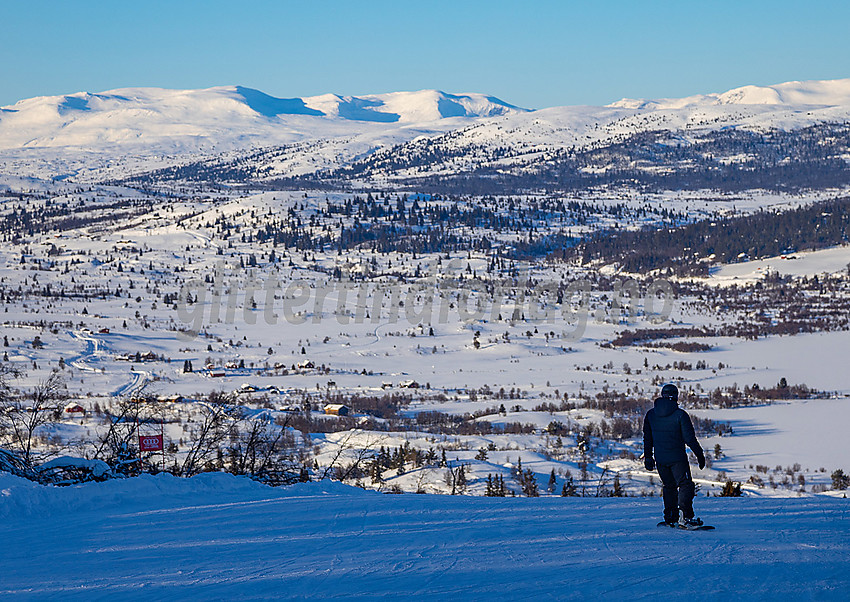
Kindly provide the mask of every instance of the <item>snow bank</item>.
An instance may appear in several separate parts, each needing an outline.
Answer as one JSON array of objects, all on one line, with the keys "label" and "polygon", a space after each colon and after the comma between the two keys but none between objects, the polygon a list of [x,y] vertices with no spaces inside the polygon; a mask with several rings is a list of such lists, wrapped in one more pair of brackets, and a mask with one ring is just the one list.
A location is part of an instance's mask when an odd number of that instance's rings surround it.
[{"label": "snow bank", "polygon": [[101,460],[90,460],[83,458],[67,456],[62,456],[47,462],[39,467],[40,471],[45,471],[62,468],[78,468],[90,471],[92,475],[98,478],[102,477],[111,471],[110,466]]},{"label": "snow bank", "polygon": [[166,473],[156,475],[144,474],[136,478],[115,479],[100,483],[85,483],[64,487],[43,486],[7,473],[0,473],[0,519],[41,515],[45,512],[65,514],[93,510],[110,506],[145,507],[160,504],[179,504],[198,503],[214,500],[218,503],[288,497],[300,495],[324,495],[343,492],[351,494],[367,492],[330,481],[300,484],[287,488],[273,488],[247,478],[224,473],[203,473],[189,479],[175,477]]}]

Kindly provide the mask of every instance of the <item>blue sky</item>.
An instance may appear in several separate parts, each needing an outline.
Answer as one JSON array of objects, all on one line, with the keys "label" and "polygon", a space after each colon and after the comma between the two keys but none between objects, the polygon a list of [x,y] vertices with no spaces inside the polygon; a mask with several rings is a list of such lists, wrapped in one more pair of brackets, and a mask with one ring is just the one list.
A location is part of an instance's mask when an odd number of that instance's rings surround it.
[{"label": "blue sky", "polygon": [[575,104],[603,104],[625,97],[672,97],[724,90],[746,84],[769,84],[792,80],[850,78],[850,3],[826,1],[811,5],[782,1],[654,1],[650,0],[578,2],[559,1],[468,2],[349,1],[152,1],[112,2],[48,0],[2,0],[3,29],[0,38],[0,107],[27,97],[138,86],[198,88],[230,84],[246,85],[283,98],[327,93],[358,94],[436,88],[451,92],[484,92],[528,108]]}]

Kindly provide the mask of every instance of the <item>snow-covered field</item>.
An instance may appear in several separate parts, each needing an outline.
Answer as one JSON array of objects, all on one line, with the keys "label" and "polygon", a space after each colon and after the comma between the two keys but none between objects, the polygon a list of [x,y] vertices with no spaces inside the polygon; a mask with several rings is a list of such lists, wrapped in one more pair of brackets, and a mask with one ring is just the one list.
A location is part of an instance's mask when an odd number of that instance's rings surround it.
[{"label": "snow-covered field", "polygon": [[692,414],[726,422],[734,429],[734,436],[716,437],[707,438],[703,444],[710,449],[718,443],[730,460],[715,463],[715,468],[727,469],[733,472],[742,472],[747,466],[757,464],[768,465],[772,468],[776,465],[789,466],[798,463],[813,470],[825,467],[850,466],[850,450],[846,444],[846,426],[845,417],[850,406],[850,398],[806,400],[792,402],[777,402],[771,405],[721,410],[693,410]]},{"label": "snow-covered field", "polygon": [[63,488],[46,488],[0,474],[0,561],[4,567],[0,596],[27,599],[102,600],[199,599],[352,599],[575,600],[600,597],[623,599],[746,599],[845,600],[850,583],[850,507],[845,499],[699,498],[697,512],[718,529],[711,532],[685,532],[658,528],[660,499],[501,498],[413,495],[381,495],[325,481],[276,490],[230,475],[206,474],[186,480],[163,475]]},{"label": "snow-covered field", "polygon": [[810,276],[840,272],[846,272],[850,263],[850,246],[841,246],[817,251],[788,253],[782,256],[724,265],[713,271],[708,279],[711,284],[726,285],[739,284],[761,280],[770,273],[792,276]]}]

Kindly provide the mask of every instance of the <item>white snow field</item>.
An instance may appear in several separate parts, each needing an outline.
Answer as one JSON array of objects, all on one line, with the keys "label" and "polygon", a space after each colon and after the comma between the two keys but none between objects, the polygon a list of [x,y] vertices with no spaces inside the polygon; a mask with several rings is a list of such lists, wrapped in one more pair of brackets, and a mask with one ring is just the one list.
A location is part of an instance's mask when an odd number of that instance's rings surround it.
[{"label": "white snow field", "polygon": [[728,458],[714,464],[714,468],[733,471],[744,470],[747,465],[760,464],[773,466],[800,463],[813,470],[828,466],[850,466],[850,452],[846,445],[846,439],[838,429],[833,430],[824,426],[830,424],[847,425],[843,417],[847,411],[848,401],[845,397],[840,399],[806,400],[791,402],[779,402],[769,405],[721,410],[689,410],[692,414],[728,423],[735,430],[735,436],[714,437],[704,438],[701,443],[707,450],[719,443]]},{"label": "white snow field", "polygon": [[334,599],[569,600],[613,596],[619,599],[793,599],[846,600],[850,581],[850,504],[841,498],[697,498],[697,512],[719,528],[712,532],[688,532],[655,527],[662,506],[659,498],[471,498],[467,496],[385,495],[326,481],[276,489],[225,474],[205,474],[186,480],[163,475],[61,488],[43,487],[5,474],[0,476],[0,561],[3,567],[0,596],[18,599],[171,599]]},{"label": "white snow field", "polygon": [[753,282],[764,279],[768,274],[775,273],[796,277],[829,274],[846,271],[850,262],[850,246],[839,246],[816,251],[801,252],[740,263],[725,264],[713,270],[710,277],[706,279],[708,283],[722,285],[742,284],[746,282]]}]

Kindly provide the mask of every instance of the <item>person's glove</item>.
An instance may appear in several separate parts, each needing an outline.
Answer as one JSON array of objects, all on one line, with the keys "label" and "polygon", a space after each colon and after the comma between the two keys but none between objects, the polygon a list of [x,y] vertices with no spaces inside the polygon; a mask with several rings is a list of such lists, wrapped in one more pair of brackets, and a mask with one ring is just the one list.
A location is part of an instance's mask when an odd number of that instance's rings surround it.
[{"label": "person's glove", "polygon": [[698,464],[699,468],[701,469],[705,468],[706,462],[705,457],[706,456],[702,453],[697,456]]},{"label": "person's glove", "polygon": [[652,456],[647,456],[644,460],[644,465],[647,471],[651,471],[655,469],[655,462]]}]

